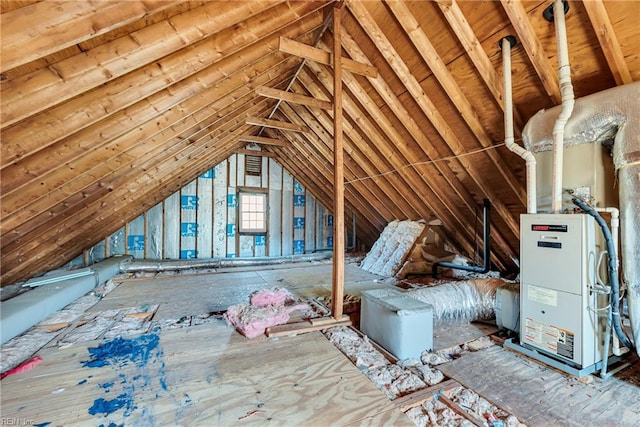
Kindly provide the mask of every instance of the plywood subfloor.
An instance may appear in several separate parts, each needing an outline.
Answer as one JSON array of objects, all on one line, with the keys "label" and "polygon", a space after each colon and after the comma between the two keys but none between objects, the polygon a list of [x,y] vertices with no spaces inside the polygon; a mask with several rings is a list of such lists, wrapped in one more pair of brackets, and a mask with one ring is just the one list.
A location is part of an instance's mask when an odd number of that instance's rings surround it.
[{"label": "plywood subfloor", "polygon": [[[293,293],[305,299],[331,295],[332,277],[332,263],[315,264],[291,264],[286,267],[240,272],[230,269],[220,273],[153,277],[125,280],[113,291],[92,308],[90,312],[119,309],[144,305],[161,305],[153,319],[159,320],[170,319],[178,319],[184,316],[196,316],[206,313],[224,311],[231,305],[248,303],[250,294],[258,290],[279,287],[287,288]],[[345,292],[359,295],[362,290],[391,286],[382,277],[362,271],[355,265],[347,264],[345,268]]]},{"label": "plywood subfloor", "polygon": [[[566,375],[498,346],[494,346],[481,351],[465,354],[457,360],[437,366],[443,373],[475,391],[504,409],[514,414],[522,421],[531,426],[640,426],[640,390],[637,385],[621,380],[619,376],[610,378],[604,381],[594,376],[592,384],[585,384],[572,377]],[[636,376],[640,375],[640,365],[636,364],[623,374]]]},{"label": "plywood subfloor", "polygon": [[319,332],[294,337],[248,340],[221,322],[190,328],[160,332],[158,345],[136,353],[135,340],[131,341],[136,357],[110,360],[110,364],[97,367],[84,366],[83,362],[91,359],[88,349],[101,343],[92,342],[66,349],[48,349],[40,352],[43,362],[31,371],[9,377],[2,381],[2,416],[55,426],[118,425],[184,425],[194,426],[271,425],[278,426],[413,425],[372,383]]}]

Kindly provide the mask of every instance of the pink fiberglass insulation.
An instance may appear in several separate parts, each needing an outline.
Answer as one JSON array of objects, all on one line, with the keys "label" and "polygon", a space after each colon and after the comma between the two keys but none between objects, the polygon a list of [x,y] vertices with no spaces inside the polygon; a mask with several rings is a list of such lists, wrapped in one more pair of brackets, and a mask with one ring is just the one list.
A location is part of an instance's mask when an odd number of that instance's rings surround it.
[{"label": "pink fiberglass insulation", "polygon": [[250,300],[250,305],[258,307],[265,307],[271,305],[284,305],[287,299],[293,300],[293,295],[285,289],[272,288],[274,289],[258,291],[251,295]]},{"label": "pink fiberglass insulation", "polygon": [[275,305],[270,305],[263,307],[258,307],[251,305],[244,305],[240,304],[229,307],[224,315],[228,325],[233,326],[241,333],[249,338],[253,338],[265,333],[265,330],[269,327],[287,323],[290,313],[296,310],[308,308],[307,304],[301,304],[293,306]]}]

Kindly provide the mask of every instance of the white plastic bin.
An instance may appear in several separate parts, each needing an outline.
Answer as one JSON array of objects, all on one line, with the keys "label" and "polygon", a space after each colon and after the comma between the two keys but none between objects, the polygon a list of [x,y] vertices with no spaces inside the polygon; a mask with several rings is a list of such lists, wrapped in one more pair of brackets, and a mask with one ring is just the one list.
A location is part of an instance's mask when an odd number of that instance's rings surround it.
[{"label": "white plastic bin", "polygon": [[362,292],[360,325],[362,332],[399,359],[414,358],[420,358],[421,353],[425,350],[433,350],[433,306],[410,297],[395,289],[377,289]]}]

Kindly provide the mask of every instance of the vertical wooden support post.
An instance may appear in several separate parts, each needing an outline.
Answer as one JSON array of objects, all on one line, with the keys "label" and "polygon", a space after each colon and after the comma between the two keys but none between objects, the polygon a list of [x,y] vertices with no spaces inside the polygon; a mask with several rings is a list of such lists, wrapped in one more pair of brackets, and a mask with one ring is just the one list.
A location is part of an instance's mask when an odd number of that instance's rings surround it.
[{"label": "vertical wooden support post", "polygon": [[344,265],[345,245],[344,200],[343,141],[342,81],[341,46],[341,16],[344,2],[336,2],[333,11],[333,43],[334,95],[333,99],[334,119],[334,224],[333,257],[332,306],[333,318],[338,321],[342,319],[343,311],[344,285]]}]

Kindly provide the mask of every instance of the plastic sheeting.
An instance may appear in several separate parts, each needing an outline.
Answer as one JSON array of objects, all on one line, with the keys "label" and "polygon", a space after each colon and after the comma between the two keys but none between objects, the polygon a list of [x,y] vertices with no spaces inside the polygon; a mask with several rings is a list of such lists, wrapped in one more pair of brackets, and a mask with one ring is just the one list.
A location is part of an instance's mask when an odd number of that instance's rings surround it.
[{"label": "plastic sheeting", "polygon": [[476,320],[488,320],[495,317],[496,289],[508,284],[500,279],[474,279],[472,280],[444,283],[433,287],[423,288],[406,292],[406,295],[429,304],[433,306],[434,325],[444,323],[466,323]]}]

